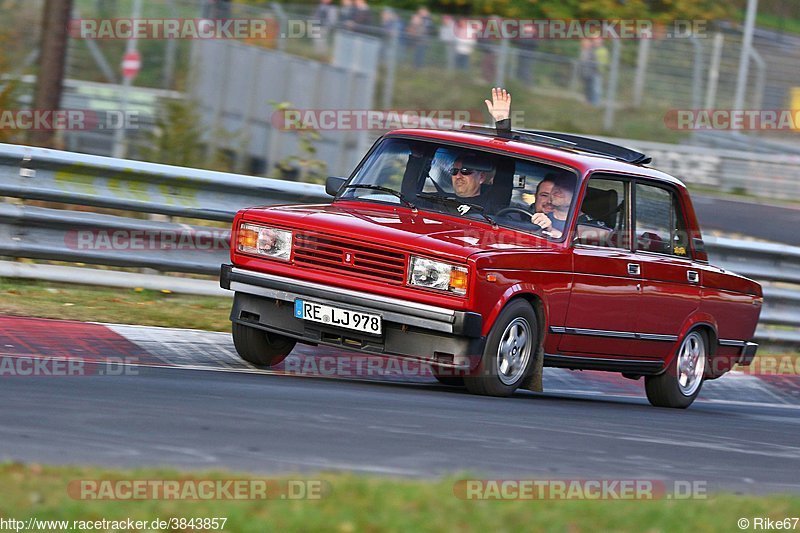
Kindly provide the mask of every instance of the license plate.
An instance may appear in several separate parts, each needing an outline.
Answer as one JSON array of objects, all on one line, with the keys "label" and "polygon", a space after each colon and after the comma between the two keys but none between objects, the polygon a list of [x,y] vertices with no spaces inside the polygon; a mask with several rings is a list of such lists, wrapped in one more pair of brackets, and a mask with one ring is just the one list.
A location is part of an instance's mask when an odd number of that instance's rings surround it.
[{"label": "license plate", "polygon": [[295,299],[294,316],[300,319],[321,323],[327,325],[378,335],[382,334],[382,316],[340,308],[300,299]]}]

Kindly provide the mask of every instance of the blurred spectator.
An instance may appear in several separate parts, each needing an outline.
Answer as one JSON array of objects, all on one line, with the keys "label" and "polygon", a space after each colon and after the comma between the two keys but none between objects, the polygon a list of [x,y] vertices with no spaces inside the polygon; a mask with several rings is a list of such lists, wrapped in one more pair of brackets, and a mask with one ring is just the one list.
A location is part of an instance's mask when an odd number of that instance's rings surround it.
[{"label": "blurred spectator", "polygon": [[231,9],[230,0],[211,0],[203,6],[203,18],[210,19],[226,19],[231,17]]},{"label": "blurred spectator", "polygon": [[434,24],[428,9],[424,7],[420,7],[413,15],[406,29],[406,36],[408,44],[413,51],[413,63],[416,68],[424,66],[427,49],[429,45],[429,39],[433,32]]},{"label": "blurred spectator", "polygon": [[587,102],[594,106],[599,106],[602,96],[603,77],[609,60],[609,54],[600,37],[582,39],[579,61],[580,74],[584,84],[584,91]]},{"label": "blurred spectator", "polygon": [[454,33],[454,46],[456,57],[456,67],[460,70],[467,70],[470,65],[470,60],[476,44],[477,40],[474,29],[469,25],[465,19],[459,19],[456,25]]},{"label": "blurred spectator", "polygon": [[[392,8],[385,7],[381,13],[381,24],[384,34],[383,56],[385,61],[389,60],[389,54],[393,51],[392,47],[396,47],[400,36],[403,31],[403,21]],[[396,53],[396,48],[393,52]]]},{"label": "blurred spectator", "polygon": [[354,5],[352,21],[355,26],[360,26],[364,29],[363,27],[372,25],[373,21],[371,11],[366,0],[354,0]]},{"label": "blurred spectator", "polygon": [[341,0],[341,6],[339,16],[339,24],[345,28],[352,29],[352,22],[354,15],[354,11],[353,0]]},{"label": "blurred spectator", "polygon": [[328,48],[328,42],[331,29],[337,24],[338,16],[338,11],[336,6],[332,4],[332,0],[321,0],[314,12],[312,18],[319,21],[320,28],[319,37],[314,41],[315,51],[319,54],[325,53]]},{"label": "blurred spectator", "polygon": [[391,8],[385,7],[381,13],[381,26],[386,36],[392,38],[397,37],[401,34],[403,27],[403,22],[394,10]]},{"label": "blurred spectator", "polygon": [[449,15],[444,15],[442,18],[442,23],[439,29],[439,39],[445,45],[447,60],[447,69],[452,70],[455,65],[455,53],[454,49],[455,37],[455,19]]}]

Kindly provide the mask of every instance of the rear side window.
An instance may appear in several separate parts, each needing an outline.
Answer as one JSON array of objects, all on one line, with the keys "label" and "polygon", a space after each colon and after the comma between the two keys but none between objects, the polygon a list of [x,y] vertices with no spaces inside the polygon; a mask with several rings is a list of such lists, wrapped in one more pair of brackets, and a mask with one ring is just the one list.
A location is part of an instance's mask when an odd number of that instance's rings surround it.
[{"label": "rear side window", "polygon": [[647,184],[637,183],[635,195],[635,237],[637,250],[646,251],[684,257],[689,257],[688,237],[684,217],[676,196],[671,190]]},{"label": "rear side window", "polygon": [[605,247],[629,249],[628,217],[627,212],[628,198],[628,182],[621,180],[605,178],[591,178],[582,202],[578,218],[576,242],[582,244]]}]

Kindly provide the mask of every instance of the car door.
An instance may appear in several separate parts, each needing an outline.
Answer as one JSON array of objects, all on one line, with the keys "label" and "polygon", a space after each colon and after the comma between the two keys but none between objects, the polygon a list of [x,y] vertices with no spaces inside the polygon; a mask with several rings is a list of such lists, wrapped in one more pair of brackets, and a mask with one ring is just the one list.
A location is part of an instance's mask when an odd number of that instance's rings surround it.
[{"label": "car door", "polygon": [[630,179],[602,174],[589,178],[581,203],[577,230],[573,248],[574,279],[562,336],[558,346],[559,352],[567,354],[630,356],[636,355],[635,327],[639,308],[640,284],[640,267],[637,256],[630,248]]},{"label": "car door", "polygon": [[634,228],[636,260],[641,266],[642,288],[640,307],[635,328],[641,339],[640,348],[642,354],[662,358],[669,355],[686,320],[700,305],[702,266],[693,261],[684,209],[677,190],[666,184],[642,180],[634,184]]}]

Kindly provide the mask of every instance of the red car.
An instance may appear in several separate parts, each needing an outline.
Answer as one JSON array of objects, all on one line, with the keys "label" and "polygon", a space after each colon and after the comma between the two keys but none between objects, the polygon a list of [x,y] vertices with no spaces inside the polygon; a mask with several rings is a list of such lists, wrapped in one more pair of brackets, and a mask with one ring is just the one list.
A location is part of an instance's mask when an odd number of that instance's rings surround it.
[{"label": "red car", "polygon": [[459,131],[397,130],[380,138],[348,179],[329,178],[325,190],[336,197],[331,204],[258,207],[239,211],[232,225],[231,265],[222,265],[221,286],[236,292],[232,312],[234,345],[242,358],[256,365],[273,366],[281,362],[298,342],[414,359],[429,363],[439,381],[485,395],[508,396],[520,387],[541,391],[542,366],[617,372],[631,379],[643,378],[648,399],[655,406],[687,408],[694,400],[704,380],[718,378],[737,364],[750,365],[758,346],[752,342],[763,299],[758,283],[709,264],[692,204],[682,182],[646,166],[650,159],[640,153],[593,139],[558,133],[468,127]]}]

